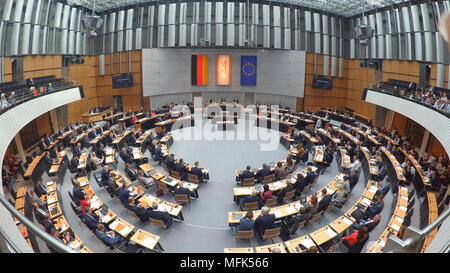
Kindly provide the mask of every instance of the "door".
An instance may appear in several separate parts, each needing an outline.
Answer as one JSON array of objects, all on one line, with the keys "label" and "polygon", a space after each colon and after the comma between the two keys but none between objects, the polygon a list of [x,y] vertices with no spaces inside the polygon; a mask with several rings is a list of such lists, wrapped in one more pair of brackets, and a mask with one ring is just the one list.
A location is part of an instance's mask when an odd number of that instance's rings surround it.
[{"label": "door", "polygon": [[248,92],[244,93],[244,106],[252,105],[256,102],[254,102],[255,97],[255,93],[251,92],[252,93],[246,93]]}]

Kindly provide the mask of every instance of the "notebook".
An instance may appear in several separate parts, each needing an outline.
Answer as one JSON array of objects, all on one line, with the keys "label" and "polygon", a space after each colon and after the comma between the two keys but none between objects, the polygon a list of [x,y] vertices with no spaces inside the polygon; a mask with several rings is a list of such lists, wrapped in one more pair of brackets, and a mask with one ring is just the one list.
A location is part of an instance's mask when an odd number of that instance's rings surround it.
[{"label": "notebook", "polygon": [[243,214],[232,213],[232,219],[235,220],[239,220],[245,217],[244,216]]}]

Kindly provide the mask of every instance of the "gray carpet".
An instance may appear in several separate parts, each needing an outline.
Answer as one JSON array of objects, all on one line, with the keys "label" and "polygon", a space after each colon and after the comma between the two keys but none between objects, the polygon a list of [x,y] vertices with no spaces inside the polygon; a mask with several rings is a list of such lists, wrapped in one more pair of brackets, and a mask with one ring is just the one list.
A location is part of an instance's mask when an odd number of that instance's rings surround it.
[{"label": "gray carpet", "polygon": [[[173,131],[174,143],[169,150],[177,158],[183,158],[186,162],[193,163],[199,161],[201,167],[210,168],[210,181],[206,184],[201,184],[199,190],[199,199],[191,201],[191,204],[182,208],[185,221],[181,223],[175,222],[169,230],[162,230],[149,222],[143,223],[131,216],[124,207],[106,193],[105,189],[101,188],[96,184],[92,175],[100,170],[93,171],[89,177],[91,186],[103,202],[120,217],[139,228],[161,236],[160,242],[167,253],[176,252],[188,253],[193,252],[222,252],[225,247],[248,247],[248,241],[235,241],[232,230],[228,226],[226,213],[240,209],[233,201],[233,189],[235,185],[235,170],[244,168],[249,164],[253,167],[260,167],[263,162],[269,163],[286,157],[289,151],[280,144],[272,151],[261,151],[261,143],[267,144],[268,140],[237,140],[234,132],[225,133],[216,130],[209,120],[204,120],[204,126],[202,130],[199,124],[194,128],[186,128],[180,131]],[[64,182],[58,186],[58,191],[62,199],[60,200],[64,214],[73,230],[88,247],[95,252],[110,252],[76,216],[70,206],[68,192],[72,190],[71,175],[67,170]],[[341,209],[336,208],[327,213],[317,221],[298,230],[296,236],[308,234],[332,222],[350,208],[358,200],[365,188],[365,176],[361,174],[359,181],[353,190],[349,202]],[[370,234],[370,240],[365,246],[370,247],[371,240],[375,241],[383,231],[391,215],[392,194],[388,194],[385,199],[385,208],[382,213],[381,222]],[[338,164],[335,159],[331,165],[319,178],[307,194],[311,194],[329,183],[339,171]],[[258,132],[270,132],[279,144],[279,132],[262,128],[256,128],[252,123],[245,126],[246,134]],[[211,140],[196,140],[191,136],[201,131],[208,132],[206,138]],[[250,241],[251,247],[273,243],[269,240],[265,243],[260,242],[255,238]],[[161,166],[152,160],[148,150],[144,156],[150,158],[149,163],[164,172]],[[123,174],[124,165],[123,161],[119,158],[118,169]],[[174,202],[174,198],[166,193],[161,199]],[[145,191],[154,195],[156,187]],[[240,126],[246,124],[247,120],[239,120]],[[274,242],[280,242],[281,238],[275,238]],[[44,176],[44,181],[51,180]],[[305,167],[299,166],[300,170]],[[71,155],[69,151],[69,160]]]}]

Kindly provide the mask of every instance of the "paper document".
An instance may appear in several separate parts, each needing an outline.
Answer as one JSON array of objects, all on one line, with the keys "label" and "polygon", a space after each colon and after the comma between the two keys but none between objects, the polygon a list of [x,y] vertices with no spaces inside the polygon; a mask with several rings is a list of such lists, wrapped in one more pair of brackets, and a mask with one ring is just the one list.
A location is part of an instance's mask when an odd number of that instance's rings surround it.
[{"label": "paper document", "polygon": [[155,244],[155,240],[152,238],[147,238],[143,241],[143,245],[148,248],[152,249],[153,248]]},{"label": "paper document", "polygon": [[337,235],[331,228],[327,228],[325,231],[328,236],[333,237],[337,236]]},{"label": "paper document", "polygon": [[132,230],[127,226],[125,227],[121,230],[122,235],[123,234],[127,234]]},{"label": "paper document", "polygon": [[314,242],[309,238],[305,239],[302,241],[301,242],[302,245],[309,249],[310,247],[315,246]]},{"label": "paper document", "polygon": [[289,205],[286,209],[286,210],[289,214],[293,214],[297,212],[297,211],[294,207],[290,206]]},{"label": "paper document", "polygon": [[348,225],[352,225],[353,223],[351,220],[345,217],[343,218],[343,222],[347,224]]}]

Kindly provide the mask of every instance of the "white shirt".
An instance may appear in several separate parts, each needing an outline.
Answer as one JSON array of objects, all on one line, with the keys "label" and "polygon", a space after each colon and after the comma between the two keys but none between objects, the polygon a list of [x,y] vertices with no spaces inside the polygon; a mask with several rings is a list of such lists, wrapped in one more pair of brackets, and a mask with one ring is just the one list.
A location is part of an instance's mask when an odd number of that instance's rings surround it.
[{"label": "white shirt", "polygon": [[353,162],[354,163],[349,164],[350,169],[354,170],[356,172],[360,169],[361,165],[360,161],[358,159]]}]

